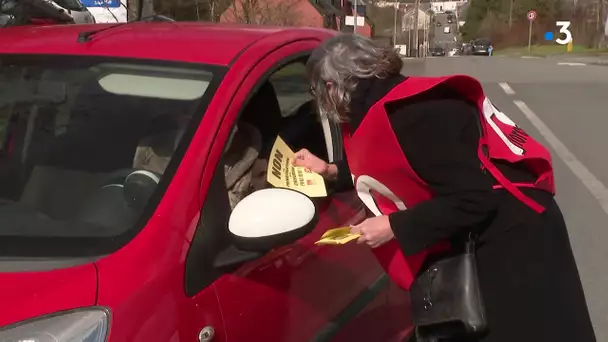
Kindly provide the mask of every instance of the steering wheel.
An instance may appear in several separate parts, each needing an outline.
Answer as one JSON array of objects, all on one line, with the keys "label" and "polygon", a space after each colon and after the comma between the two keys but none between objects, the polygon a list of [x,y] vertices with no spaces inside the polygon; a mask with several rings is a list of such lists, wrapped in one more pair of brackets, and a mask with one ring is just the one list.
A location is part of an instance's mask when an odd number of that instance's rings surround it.
[{"label": "steering wheel", "polygon": [[100,190],[117,188],[118,189],[122,189],[123,200],[127,202],[127,206],[138,209],[142,209],[145,207],[160,181],[161,175],[155,172],[142,169],[123,169],[114,172],[107,176]]},{"label": "steering wheel", "polygon": [[81,210],[77,215],[77,219],[109,227],[127,228],[135,223],[148,203],[157,186],[160,181],[161,176],[153,172],[141,169],[123,169],[111,173],[103,179],[101,185],[96,192],[86,200]]}]

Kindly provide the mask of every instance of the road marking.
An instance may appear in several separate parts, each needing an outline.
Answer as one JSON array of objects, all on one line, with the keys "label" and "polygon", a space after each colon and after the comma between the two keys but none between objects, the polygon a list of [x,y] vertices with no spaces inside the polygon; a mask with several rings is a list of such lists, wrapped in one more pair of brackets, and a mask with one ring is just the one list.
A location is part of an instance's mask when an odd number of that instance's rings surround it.
[{"label": "road marking", "polygon": [[534,56],[527,56],[523,55],[525,56],[521,56],[521,58],[526,59],[538,59],[542,57]]},{"label": "road marking", "polygon": [[498,84],[503,90],[506,94],[511,95],[515,95],[515,91],[507,84],[509,83],[502,82]]},{"label": "road marking", "polygon": [[585,63],[571,62],[560,62],[558,63],[557,64],[557,65],[561,65],[574,66],[583,66],[587,65]]},{"label": "road marking", "polygon": [[556,136],[545,124],[523,101],[515,100],[515,104],[535,127],[555,151],[557,155],[561,158],[574,174],[584,185],[598,202],[606,214],[608,214],[608,190],[604,184],[583,164],[576,157]]}]

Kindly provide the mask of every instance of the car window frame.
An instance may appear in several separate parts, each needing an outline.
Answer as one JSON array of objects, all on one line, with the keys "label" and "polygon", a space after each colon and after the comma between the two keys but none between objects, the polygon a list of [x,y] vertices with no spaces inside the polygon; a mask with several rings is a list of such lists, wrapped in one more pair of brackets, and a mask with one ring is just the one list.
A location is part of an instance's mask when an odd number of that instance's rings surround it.
[{"label": "car window frame", "polygon": [[[221,147],[222,154],[214,167],[205,167],[209,170],[213,169],[213,174],[207,190],[207,194],[200,210],[200,217],[193,235],[186,259],[184,277],[184,290],[187,297],[192,297],[201,292],[224,274],[232,272],[237,268],[220,268],[215,265],[219,255],[231,246],[229,241],[224,240],[229,233],[227,229],[223,232],[218,232],[218,229],[210,229],[205,227],[221,225],[227,222],[230,216],[231,210],[226,194],[219,193],[225,189],[224,171],[222,163],[223,153],[226,147],[226,140]],[[258,78],[240,107],[237,115],[231,124],[231,131],[239,121],[244,110],[253,97],[275,72],[292,63],[309,58],[313,50],[308,49],[290,55],[281,59],[269,68]],[[341,133],[339,127],[334,123],[320,121],[323,126],[324,135],[332,139],[328,146],[328,156],[342,155],[341,144]],[[215,239],[228,245],[218,247]],[[222,219],[226,222],[216,222]],[[329,147],[333,152],[329,154]],[[213,148],[220,149],[219,145]],[[220,182],[224,184],[222,189]],[[332,196],[328,195],[327,200]],[[221,201],[225,203],[217,203]]]}]

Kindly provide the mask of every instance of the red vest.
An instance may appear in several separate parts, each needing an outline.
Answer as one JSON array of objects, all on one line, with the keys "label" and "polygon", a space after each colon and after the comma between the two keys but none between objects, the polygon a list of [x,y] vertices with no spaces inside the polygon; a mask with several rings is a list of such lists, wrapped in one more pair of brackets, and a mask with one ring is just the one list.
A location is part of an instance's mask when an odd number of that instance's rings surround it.
[{"label": "red vest", "polygon": [[[482,134],[479,144],[479,156],[483,165],[499,183],[495,188],[503,187],[538,213],[545,211],[543,207],[520,191],[518,187],[534,187],[554,193],[554,182],[551,158],[549,151],[533,139],[494,106],[484,94],[481,84],[473,78],[458,75],[443,77],[412,77],[399,84],[371,108],[356,131],[351,135],[348,125],[343,125],[344,144],[348,162],[359,197],[375,215],[386,215],[399,210],[405,210],[433,197],[433,192],[425,182],[414,172],[402,150],[392,129],[385,108],[386,103],[407,98],[426,91],[440,84],[445,84],[460,92],[462,96],[478,106],[480,115]],[[440,244],[412,256],[405,257],[401,252],[396,241],[392,240],[388,243],[372,250],[393,281],[403,288],[408,289],[428,254],[446,247],[446,243]],[[523,162],[538,177],[533,184],[515,184],[506,179],[490,160],[500,160],[512,162]]]}]

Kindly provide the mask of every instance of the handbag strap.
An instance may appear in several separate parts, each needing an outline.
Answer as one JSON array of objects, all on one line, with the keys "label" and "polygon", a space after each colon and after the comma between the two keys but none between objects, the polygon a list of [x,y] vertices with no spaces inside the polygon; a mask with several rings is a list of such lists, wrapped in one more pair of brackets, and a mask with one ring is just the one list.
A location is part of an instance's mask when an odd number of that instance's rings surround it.
[{"label": "handbag strap", "polygon": [[465,243],[465,253],[468,254],[475,254],[478,237],[478,234],[472,231],[469,231],[467,239]]},{"label": "handbag strap", "polygon": [[[478,233],[472,230],[469,230],[465,244],[465,254],[474,254],[476,250],[476,246],[478,238]],[[475,120],[478,129],[479,135],[479,139],[483,139],[483,129],[481,123],[481,117],[477,114]],[[489,152],[486,145],[482,144],[481,148],[484,156],[489,157]],[[480,159],[480,166],[483,172],[487,174],[487,169],[482,161]]]}]

